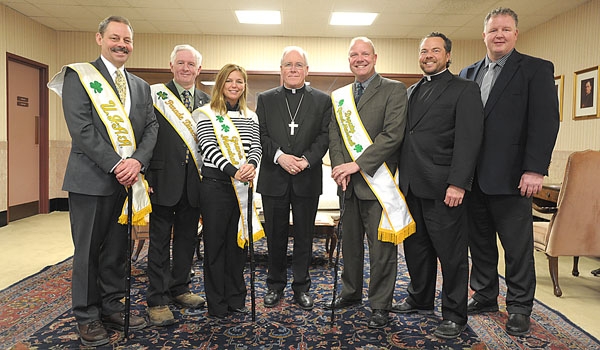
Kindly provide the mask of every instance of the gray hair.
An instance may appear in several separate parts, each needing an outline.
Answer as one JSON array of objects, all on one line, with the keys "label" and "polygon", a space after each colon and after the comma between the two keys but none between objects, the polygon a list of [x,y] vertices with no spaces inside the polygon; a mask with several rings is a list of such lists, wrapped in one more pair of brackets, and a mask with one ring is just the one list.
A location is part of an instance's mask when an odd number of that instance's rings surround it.
[{"label": "gray hair", "polygon": [[176,56],[179,51],[188,51],[192,52],[192,53],[196,59],[197,66],[200,67],[202,63],[202,55],[195,48],[190,45],[186,44],[182,44],[180,45],[176,45],[173,50],[170,57],[170,62],[174,65]]},{"label": "gray hair", "polygon": [[300,47],[296,46],[288,46],[284,48],[281,59],[280,64],[283,65],[284,63],[284,59],[287,54],[293,51],[295,51],[299,53],[303,57],[305,65],[308,66],[308,55],[305,50]]}]

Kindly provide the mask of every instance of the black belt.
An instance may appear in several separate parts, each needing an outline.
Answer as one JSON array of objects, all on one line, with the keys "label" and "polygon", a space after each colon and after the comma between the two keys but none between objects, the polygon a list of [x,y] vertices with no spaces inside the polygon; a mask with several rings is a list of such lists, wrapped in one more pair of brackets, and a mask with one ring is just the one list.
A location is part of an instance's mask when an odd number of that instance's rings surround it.
[{"label": "black belt", "polygon": [[202,181],[209,181],[222,184],[228,185],[232,186],[232,183],[230,181],[220,180],[222,179],[217,179],[209,177],[203,176]]}]

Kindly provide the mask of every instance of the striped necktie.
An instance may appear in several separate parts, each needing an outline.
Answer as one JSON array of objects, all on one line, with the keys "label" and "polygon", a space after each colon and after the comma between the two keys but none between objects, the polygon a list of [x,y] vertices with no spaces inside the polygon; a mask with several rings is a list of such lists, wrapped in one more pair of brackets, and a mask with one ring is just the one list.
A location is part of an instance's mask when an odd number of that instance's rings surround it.
[{"label": "striped necktie", "polygon": [[364,89],[363,85],[359,82],[357,82],[356,85],[356,91],[355,102],[357,105],[364,91]]},{"label": "striped necktie", "polygon": [[116,85],[119,98],[122,104],[125,104],[126,99],[127,95],[127,87],[125,79],[123,75],[120,70],[116,70],[115,85]]}]

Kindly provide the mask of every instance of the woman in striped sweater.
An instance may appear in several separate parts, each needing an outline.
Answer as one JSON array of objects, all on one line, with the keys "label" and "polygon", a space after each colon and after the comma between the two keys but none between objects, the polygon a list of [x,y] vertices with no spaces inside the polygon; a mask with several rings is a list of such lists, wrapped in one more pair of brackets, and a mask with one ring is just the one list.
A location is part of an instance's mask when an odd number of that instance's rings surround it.
[{"label": "woman in striped sweater", "polygon": [[[243,274],[247,251],[244,242],[240,237],[240,208],[247,208],[247,184],[254,180],[262,152],[261,147],[258,120],[256,114],[247,108],[247,75],[244,68],[233,64],[227,64],[219,71],[213,90],[211,103],[193,112],[199,119],[197,127],[198,138],[203,161],[201,192],[201,210],[203,222],[204,256],[204,280],[209,316],[224,318],[231,312],[248,313],[245,307],[246,287]],[[242,212],[243,217],[247,212]]]}]

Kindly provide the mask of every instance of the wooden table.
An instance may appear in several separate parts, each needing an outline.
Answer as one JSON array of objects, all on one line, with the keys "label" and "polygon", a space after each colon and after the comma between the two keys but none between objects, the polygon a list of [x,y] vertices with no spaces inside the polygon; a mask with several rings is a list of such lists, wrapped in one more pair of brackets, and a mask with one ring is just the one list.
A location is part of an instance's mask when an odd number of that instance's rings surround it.
[{"label": "wooden table", "polygon": [[542,207],[551,206],[556,206],[561,186],[560,184],[547,184],[542,187],[541,191],[534,195],[534,202],[539,206],[544,206]]}]

